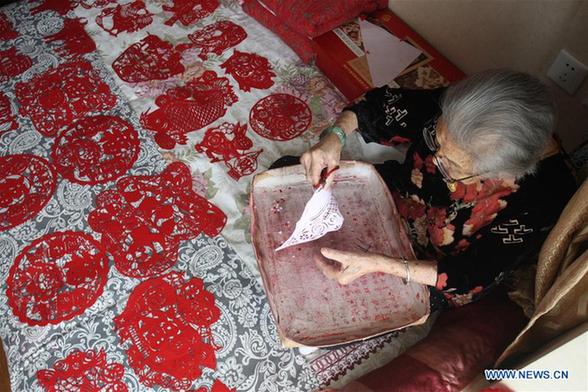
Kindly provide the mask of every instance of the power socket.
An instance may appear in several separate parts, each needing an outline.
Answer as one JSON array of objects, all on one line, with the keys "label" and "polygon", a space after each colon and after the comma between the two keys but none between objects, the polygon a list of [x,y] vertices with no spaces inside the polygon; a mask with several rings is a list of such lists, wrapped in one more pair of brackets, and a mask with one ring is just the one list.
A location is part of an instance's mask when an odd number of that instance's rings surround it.
[{"label": "power socket", "polygon": [[548,77],[563,89],[571,95],[574,95],[582,83],[588,73],[588,68],[563,48],[560,52],[547,72]]}]

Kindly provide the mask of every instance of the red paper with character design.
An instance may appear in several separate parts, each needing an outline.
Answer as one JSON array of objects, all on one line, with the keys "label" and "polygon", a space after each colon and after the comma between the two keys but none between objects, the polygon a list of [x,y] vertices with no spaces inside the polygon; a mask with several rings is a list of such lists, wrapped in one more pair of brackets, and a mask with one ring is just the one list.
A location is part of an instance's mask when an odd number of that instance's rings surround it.
[{"label": "red paper with character design", "polygon": [[266,58],[256,54],[250,53],[246,53],[235,50],[233,55],[220,66],[237,81],[241,90],[248,92],[253,88],[260,89],[269,89],[274,83],[272,78],[276,76],[272,70],[269,62]]},{"label": "red paper with character design", "polygon": [[172,44],[162,39],[155,35],[148,35],[147,37],[132,45],[116,58],[112,66],[117,75],[125,82],[133,83],[144,82],[154,80],[164,80],[184,72],[185,69],[181,62],[181,52],[175,48]]},{"label": "red paper with character design", "polygon": [[20,154],[0,157],[0,232],[4,231],[21,224],[33,218],[50,200],[55,190],[56,182],[56,174],[54,168],[43,158],[27,154]]},{"label": "red paper with character design", "polygon": [[8,18],[4,13],[0,13],[0,40],[8,40],[16,38],[18,34],[14,29],[12,25],[12,24]]},{"label": "red paper with character design", "polygon": [[209,53],[213,53],[217,55],[221,55],[226,50],[237,45],[247,37],[246,31],[240,26],[228,20],[222,20],[209,25],[187,36],[192,43],[177,45],[183,50],[191,48],[196,48],[200,50],[199,57],[203,60],[207,60]]},{"label": "red paper with character design", "polygon": [[160,175],[144,176],[131,176],[118,179],[115,190],[106,190],[97,197],[95,210],[90,213],[88,220],[93,230],[102,234],[101,240],[103,245],[113,256],[117,269],[127,276],[143,278],[164,273],[176,263],[180,242],[194,238],[201,233],[211,236],[219,235],[226,222],[226,216],[221,210],[194,192],[192,188],[192,179],[188,167],[181,163],[176,162],[169,165]]},{"label": "red paper with character design", "polygon": [[116,116],[92,116],[90,117],[83,117],[61,132],[53,145],[51,156],[53,162],[56,166],[59,173],[70,181],[82,184],[96,184],[114,180],[125,174],[133,165],[139,155],[140,145],[138,134],[131,124]]},{"label": "red paper with character design", "polygon": [[122,380],[125,370],[122,364],[114,362],[108,363],[106,358],[106,354],[104,350],[98,351],[91,349],[84,351],[76,350],[65,358],[57,361],[52,368],[39,370],[37,376],[40,385],[46,390],[51,392],[70,391],[99,392],[99,391],[126,392],[129,390]]},{"label": "red paper with character design", "polygon": [[102,293],[106,281],[109,268],[108,257],[99,244],[90,235],[80,232],[67,231],[48,234],[36,240],[32,244],[21,251],[10,270],[7,290],[8,302],[15,315],[24,323],[41,326],[49,324],[56,324],[81,314],[96,301]]},{"label": "red paper with character design", "polygon": [[115,106],[117,99],[112,93],[110,88],[93,68],[91,64],[83,60],[77,60],[51,69],[42,74],[36,76],[27,82],[20,82],[16,84],[16,96],[21,105],[20,114],[30,117],[37,130],[44,136],[55,136],[58,130],[90,112],[102,112],[107,111]]},{"label": "red paper with character design", "polygon": [[4,83],[28,70],[32,65],[32,61],[29,57],[18,52],[16,47],[11,48],[0,52],[0,83]]},{"label": "red paper with character design", "polygon": [[69,57],[74,58],[96,50],[96,46],[93,40],[86,32],[84,28],[85,23],[77,19],[65,19],[63,29],[59,32],[45,38],[45,42],[57,42],[63,45],[55,50],[63,57]]},{"label": "red paper with character design", "polygon": [[174,15],[168,19],[164,24],[171,26],[175,24],[178,20],[183,26],[188,26],[208,16],[218,8],[219,4],[219,0],[171,0],[174,5],[163,5],[162,9],[167,12],[170,12]]},{"label": "red paper with character design", "polygon": [[285,141],[293,139],[301,135],[310,126],[312,118],[312,114],[307,104],[297,97],[287,94],[279,93],[281,94],[273,94],[259,100],[253,107],[250,112],[250,124],[253,130],[261,136],[271,140]]},{"label": "red paper with character design", "polygon": [[38,13],[48,11],[52,11],[56,12],[61,15],[65,15],[69,12],[73,10],[78,4],[80,0],[42,0],[41,4],[35,7],[30,10],[31,14],[34,15]]},{"label": "red paper with character design", "polygon": [[147,10],[143,1],[139,0],[126,4],[117,4],[116,6],[104,8],[100,14],[96,18],[96,23],[103,29],[111,35],[116,36],[121,33],[125,32],[130,33],[138,31],[150,25],[153,20],[153,15]]},{"label": "red paper with character design", "polygon": [[114,320],[119,337],[126,347],[129,363],[142,384],[149,387],[158,386],[177,391],[188,389],[194,380],[201,376],[203,368],[216,369],[215,347],[210,327],[220,318],[220,312],[215,303],[214,295],[206,290],[201,279],[197,278],[186,279],[180,273],[172,272],[164,276],[147,280],[138,285],[130,295],[125,310]]},{"label": "red paper with character design", "polygon": [[228,79],[223,77],[218,77],[214,71],[206,71],[202,75],[187,82],[185,86],[170,89],[156,99],[155,103],[159,107],[153,111],[148,111],[141,114],[141,124],[145,128],[156,132],[155,139],[160,147],[168,149],[174,148],[176,144],[186,144],[186,134],[204,127],[225,115],[227,108],[235,103],[238,99]]},{"label": "red paper with character design", "polygon": [[253,146],[253,142],[246,136],[247,128],[247,124],[233,124],[225,122],[216,128],[211,128],[207,130],[201,143],[195,146],[196,151],[207,155],[211,163],[224,161],[229,170],[228,174],[234,179],[238,181],[241,177],[254,173],[257,167],[257,159],[263,150],[253,151],[249,151]]}]

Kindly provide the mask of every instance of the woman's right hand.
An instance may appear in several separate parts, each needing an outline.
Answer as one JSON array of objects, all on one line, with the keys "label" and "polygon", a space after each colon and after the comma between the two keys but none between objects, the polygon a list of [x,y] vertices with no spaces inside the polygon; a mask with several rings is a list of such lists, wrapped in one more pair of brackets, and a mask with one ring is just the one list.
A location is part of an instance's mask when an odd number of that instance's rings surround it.
[{"label": "woman's right hand", "polygon": [[307,180],[313,185],[317,185],[320,180],[320,175],[323,169],[327,167],[327,171],[330,171],[339,165],[342,148],[343,147],[339,138],[336,134],[330,133],[322,138],[319,142],[301,156],[300,161],[305,170]]}]

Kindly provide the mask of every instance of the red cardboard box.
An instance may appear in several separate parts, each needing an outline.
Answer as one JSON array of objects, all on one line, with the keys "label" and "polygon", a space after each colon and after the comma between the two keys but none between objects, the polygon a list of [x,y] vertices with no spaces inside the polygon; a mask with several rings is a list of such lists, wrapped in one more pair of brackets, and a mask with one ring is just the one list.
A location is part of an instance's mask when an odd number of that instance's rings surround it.
[{"label": "red cardboard box", "polygon": [[[359,97],[369,90],[373,88],[358,22],[353,21],[313,39],[317,55],[316,64],[343,94],[351,101]],[[381,26],[397,37],[408,42],[421,50],[423,54],[418,58],[394,80],[400,86],[410,88],[432,88],[450,84],[463,78],[465,74],[450,62],[391,11],[386,8],[375,12],[367,16],[368,21]]]}]

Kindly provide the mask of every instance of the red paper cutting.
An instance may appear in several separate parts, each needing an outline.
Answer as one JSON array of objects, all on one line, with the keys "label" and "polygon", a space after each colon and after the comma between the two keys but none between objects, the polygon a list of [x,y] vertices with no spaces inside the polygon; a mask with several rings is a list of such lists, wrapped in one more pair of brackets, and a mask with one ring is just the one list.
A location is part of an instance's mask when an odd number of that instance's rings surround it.
[{"label": "red paper cutting", "polygon": [[205,127],[226,114],[226,109],[238,100],[228,79],[223,77],[218,77],[214,71],[206,71],[202,75],[187,82],[185,86],[170,89],[156,99],[155,103],[160,107],[155,110],[142,113],[140,117],[141,124],[145,128],[156,132],[155,139],[159,146],[166,149],[173,149],[177,143],[186,144],[186,133]]},{"label": "red paper cutting", "polygon": [[209,25],[193,33],[188,35],[188,37],[192,43],[181,45],[183,49],[194,47],[200,49],[199,57],[203,60],[207,60],[209,52],[217,55],[221,55],[226,50],[238,44],[246,38],[247,34],[243,28],[236,24],[228,20],[224,20]]},{"label": "red paper cutting", "polygon": [[8,131],[17,129],[18,123],[15,116],[13,115],[9,98],[4,94],[0,92],[0,135]]},{"label": "red paper cutting", "polygon": [[157,35],[149,35],[142,40],[132,45],[123,52],[112,64],[113,69],[122,80],[131,83],[143,82],[153,80],[164,80],[181,73],[184,72],[184,67],[181,63],[181,52],[175,49],[172,44],[159,38]]},{"label": "red paper cutting", "polygon": [[8,40],[16,38],[18,34],[14,29],[10,21],[7,16],[3,13],[0,13],[0,40]]},{"label": "red paper cutting", "polygon": [[221,210],[193,191],[191,174],[187,166],[179,162],[173,162],[160,175],[146,176],[129,176],[117,180],[116,189],[104,191],[97,197],[96,209],[91,212],[88,219],[90,225],[93,230],[102,234],[101,240],[106,250],[114,256],[115,265],[120,272],[128,276],[143,278],[163,273],[176,264],[179,242],[194,238],[202,232],[210,236],[218,236],[226,222],[226,216]]},{"label": "red paper cutting", "polygon": [[187,26],[208,16],[218,8],[219,4],[219,0],[173,0],[173,6],[163,5],[162,8],[164,11],[171,12],[174,14],[171,18],[166,21],[165,24],[171,26],[179,20],[182,25]]},{"label": "red paper cutting", "polygon": [[253,147],[253,142],[246,136],[247,124],[232,124],[225,122],[216,128],[211,128],[207,130],[201,143],[195,146],[196,151],[206,154],[212,163],[224,161],[226,166],[230,169],[228,174],[237,181],[243,176],[252,174],[257,169],[257,159],[263,150],[255,151],[246,151]]},{"label": "red paper cutting", "polygon": [[30,10],[31,14],[34,15],[40,12],[47,11],[54,11],[58,13],[63,16],[74,9],[78,5],[79,1],[77,0],[44,0],[40,5]]},{"label": "red paper cutting", "polygon": [[111,35],[116,36],[124,31],[129,33],[138,31],[150,25],[153,21],[152,14],[147,10],[143,1],[138,0],[128,4],[120,4],[113,7],[104,8],[100,14],[96,18],[96,23],[103,29]]},{"label": "red paper cutting", "polygon": [[118,117],[110,116],[95,116],[82,118],[60,133],[52,148],[51,158],[59,173],[70,181],[82,184],[97,184],[114,180],[125,174],[133,165],[139,154],[140,148],[138,135],[132,125]]},{"label": "red paper cutting", "polygon": [[11,267],[7,282],[7,291],[8,303],[19,320],[30,325],[42,326],[68,320],[82,313],[95,302],[102,292],[106,281],[109,268],[108,259],[101,247],[90,235],[81,232],[65,231],[46,235],[34,241],[19,254]]},{"label": "red paper cutting", "polygon": [[43,136],[55,136],[58,130],[90,112],[106,112],[115,106],[117,99],[112,93],[108,85],[102,81],[98,73],[93,69],[91,64],[82,60],[77,60],[49,70],[43,74],[37,76],[25,83],[16,83],[16,96],[21,105],[20,114],[30,116],[35,127]]},{"label": "red paper cutting", "polygon": [[84,25],[80,19],[65,19],[63,29],[59,32],[45,38],[45,42],[61,42],[62,46],[55,51],[63,57],[75,57],[90,53],[96,50],[96,46],[92,38],[85,32]]},{"label": "red paper cutting", "polygon": [[119,363],[107,363],[105,350],[97,350],[81,351],[77,350],[73,352],[64,359],[56,361],[52,369],[42,369],[37,372],[37,378],[40,384],[45,390],[50,392],[73,391],[96,392],[124,392],[128,391],[127,387],[122,381],[124,374],[124,366]]},{"label": "red paper cutting", "polygon": [[8,81],[12,78],[21,74],[27,70],[32,66],[32,60],[28,56],[18,53],[15,47],[8,49],[9,50],[0,51],[0,84]]},{"label": "red paper cutting", "polygon": [[212,369],[216,368],[215,348],[212,337],[211,326],[220,318],[220,311],[216,305],[214,295],[206,290],[201,279],[193,278],[186,280],[180,273],[172,272],[161,277],[153,278],[139,284],[133,291],[122,314],[114,319],[118,334],[122,342],[127,345],[127,354],[129,363],[141,382],[147,387],[158,386],[175,390],[187,390],[193,381],[200,377],[204,367]]},{"label": "red paper cutting", "polygon": [[53,168],[45,159],[30,154],[21,154],[0,157],[0,232],[4,231],[21,224],[35,216],[48,202],[54,193],[56,184],[56,174]]},{"label": "red paper cutting", "polygon": [[233,55],[220,66],[237,81],[241,90],[248,92],[253,88],[262,89],[269,89],[274,83],[272,79],[275,75],[267,58],[251,53],[246,53],[235,50]]},{"label": "red paper cutting", "polygon": [[285,141],[293,139],[303,133],[310,125],[312,118],[311,112],[307,104],[298,98],[288,94],[272,94],[258,101],[251,110],[250,115],[250,124],[253,130],[261,136],[271,140]]}]

